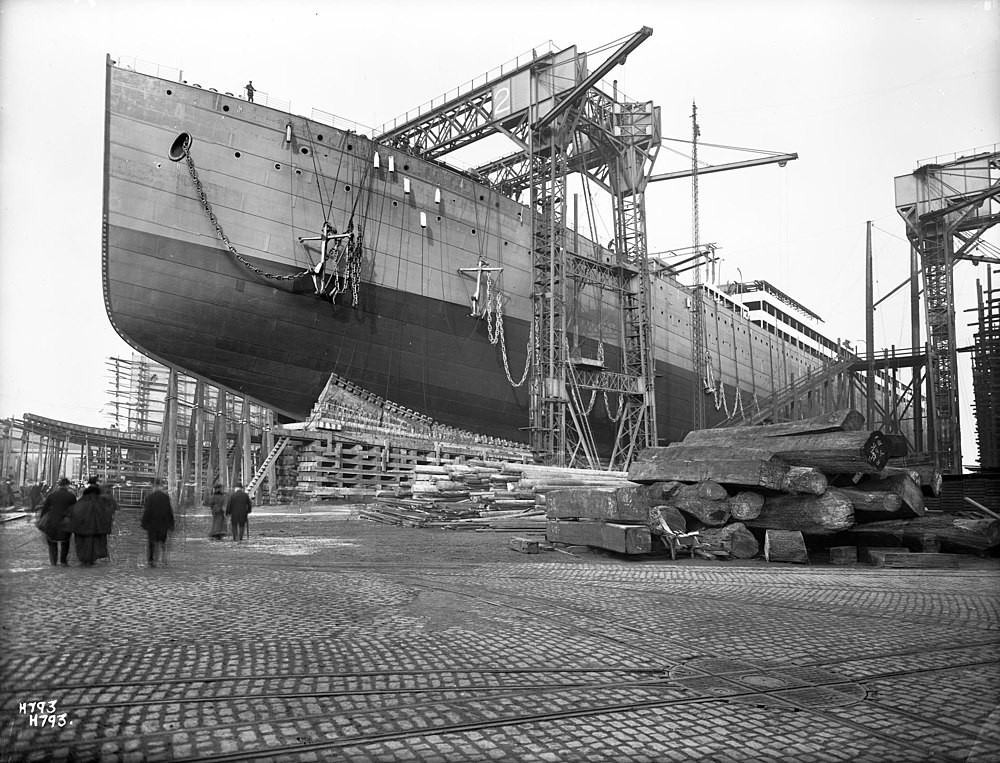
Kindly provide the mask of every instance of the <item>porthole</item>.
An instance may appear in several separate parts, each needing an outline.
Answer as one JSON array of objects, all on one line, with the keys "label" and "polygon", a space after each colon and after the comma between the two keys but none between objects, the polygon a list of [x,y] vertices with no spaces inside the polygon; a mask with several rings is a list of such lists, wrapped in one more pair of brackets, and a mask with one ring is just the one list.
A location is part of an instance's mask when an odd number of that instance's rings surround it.
[{"label": "porthole", "polygon": [[323,139],[324,139],[322,134],[320,134],[316,136],[318,141],[323,141]]},{"label": "porthole", "polygon": [[471,233],[472,235],[476,235],[477,233],[476,229],[471,229]]},{"label": "porthole", "polygon": [[300,149],[300,153],[304,155],[308,155],[309,151],[307,147],[301,147]]},{"label": "porthole", "polygon": [[440,215],[438,215],[436,219],[438,220],[436,221],[441,221],[441,219],[442,219]]},{"label": "porthole", "polygon": [[485,197],[482,195],[480,195],[479,198],[480,201],[484,201]]},{"label": "porthole", "polygon": [[168,158],[172,161],[177,162],[184,158],[186,149],[190,147],[192,140],[190,134],[186,132],[182,132],[177,135],[170,147],[168,153]]},{"label": "porthole", "polygon": [[410,167],[408,164],[404,164],[404,168],[403,166],[404,171],[409,171]]},{"label": "porthole", "polygon": [[353,149],[353,145],[352,144],[348,144],[347,146],[347,150],[350,151],[354,150]]},{"label": "porthole", "polygon": [[295,171],[296,175],[301,176],[302,173],[301,170],[296,169]]},{"label": "porthole", "polygon": [[168,89],[167,88],[166,93],[168,96],[173,94],[172,90]]},{"label": "porthole", "polygon": [[398,206],[398,202],[393,200],[392,205],[394,207]]},{"label": "porthole", "polygon": [[235,158],[240,158],[241,156],[241,152],[237,151],[234,154]]},{"label": "porthole", "polygon": [[349,192],[351,191],[351,187],[350,185],[346,185],[345,188],[345,192]]},{"label": "porthole", "polygon": [[224,112],[228,112],[230,109],[228,105],[223,105],[222,109],[223,109]]},{"label": "porthole", "polygon": [[281,164],[279,163],[275,163],[273,167],[277,170],[281,170]]}]

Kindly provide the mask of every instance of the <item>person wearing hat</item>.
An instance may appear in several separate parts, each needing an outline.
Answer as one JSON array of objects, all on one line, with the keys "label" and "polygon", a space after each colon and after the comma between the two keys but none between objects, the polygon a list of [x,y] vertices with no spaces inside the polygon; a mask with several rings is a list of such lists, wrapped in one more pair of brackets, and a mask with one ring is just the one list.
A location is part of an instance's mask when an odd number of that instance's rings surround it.
[{"label": "person wearing hat", "polygon": [[103,498],[96,477],[92,477],[79,500],[73,506],[69,529],[73,534],[75,552],[82,566],[92,566],[97,559],[109,558],[107,537],[112,528],[112,517]]},{"label": "person wearing hat", "polygon": [[156,567],[157,556],[161,557],[164,564],[166,563],[166,543],[169,533],[175,529],[175,522],[169,495],[163,489],[162,480],[156,479],[152,490],[144,499],[141,527],[147,531],[148,543],[148,567]]},{"label": "person wearing hat", "polygon": [[210,501],[212,517],[212,523],[209,535],[212,540],[217,540],[221,541],[227,534],[225,509],[226,505],[226,496],[221,484],[215,483]]},{"label": "person wearing hat", "polygon": [[241,483],[237,483],[233,492],[230,496],[226,506],[225,514],[231,518],[231,525],[234,541],[241,542],[247,529],[248,517],[252,510],[252,504],[250,498],[244,491]]},{"label": "person wearing hat", "polygon": [[70,480],[64,477],[59,480],[57,489],[47,495],[42,503],[37,527],[45,534],[48,545],[50,564],[67,566],[71,535],[68,530],[72,513],[72,507],[77,501],[76,495],[69,489]]}]

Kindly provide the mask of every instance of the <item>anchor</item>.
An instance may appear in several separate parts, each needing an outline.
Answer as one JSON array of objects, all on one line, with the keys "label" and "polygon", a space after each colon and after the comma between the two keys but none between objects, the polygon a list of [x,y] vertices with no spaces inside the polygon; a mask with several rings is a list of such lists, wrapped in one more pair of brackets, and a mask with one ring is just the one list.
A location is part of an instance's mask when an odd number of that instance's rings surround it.
[{"label": "anchor", "polygon": [[470,317],[479,317],[479,304],[482,285],[483,273],[501,273],[504,268],[489,267],[488,262],[480,257],[477,267],[473,268],[459,268],[459,272],[463,274],[476,272],[476,287],[474,293],[470,296],[471,306],[471,310]]},{"label": "anchor", "polygon": [[[331,223],[324,221],[320,235],[313,237],[299,237],[298,241],[303,244],[308,241],[321,241],[321,248],[320,259],[310,270],[310,274],[313,280],[316,295],[321,297],[325,296],[330,283],[333,277],[326,272],[326,263],[331,258],[330,247],[331,242],[336,241],[339,250],[339,241],[350,237],[351,233],[338,234],[336,229]],[[340,254],[338,251],[337,258],[339,263]]]}]

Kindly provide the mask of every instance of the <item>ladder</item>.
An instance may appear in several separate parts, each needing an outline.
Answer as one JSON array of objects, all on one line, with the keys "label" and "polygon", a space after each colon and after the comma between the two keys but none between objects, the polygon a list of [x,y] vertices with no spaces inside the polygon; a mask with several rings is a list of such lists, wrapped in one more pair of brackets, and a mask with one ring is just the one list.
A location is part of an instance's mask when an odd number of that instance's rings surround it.
[{"label": "ladder", "polygon": [[[272,465],[281,454],[291,438],[289,435],[283,435],[277,441],[274,446],[260,465],[252,478],[246,486],[246,493],[252,499],[266,476],[268,471]],[[323,404],[332,394],[337,385],[337,378],[336,374],[331,374],[326,383],[322,392],[312,410],[310,416],[305,423],[306,427],[313,425],[323,416]]]},{"label": "ladder", "polygon": [[268,470],[280,455],[291,438],[287,436],[281,436],[258,468],[256,472],[246,487],[246,493],[252,499],[267,474]]}]

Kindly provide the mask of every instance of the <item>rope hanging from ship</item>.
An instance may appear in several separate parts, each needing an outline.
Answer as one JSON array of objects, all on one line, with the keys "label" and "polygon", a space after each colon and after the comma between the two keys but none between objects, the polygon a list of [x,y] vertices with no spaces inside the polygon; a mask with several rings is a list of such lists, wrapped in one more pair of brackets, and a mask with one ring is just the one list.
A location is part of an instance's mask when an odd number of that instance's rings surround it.
[{"label": "rope hanging from ship", "polygon": [[[336,257],[338,266],[334,269],[334,273],[324,285],[327,294],[334,296],[347,290],[348,282],[352,287],[353,306],[357,306],[359,297],[358,292],[363,256],[363,230],[355,234],[353,214],[349,221],[347,231],[341,238],[346,240],[346,247],[337,246],[314,266],[295,273],[282,275],[268,272],[253,264],[237,251],[222,228],[211,206],[199,177],[191,152],[191,139],[189,135],[181,147],[182,152],[199,199],[219,239],[230,253],[249,270],[264,278],[280,281],[291,281],[308,276],[314,276],[325,266],[325,262]],[[342,260],[347,264],[342,273],[339,265]],[[331,292],[330,286],[335,287]]]}]

